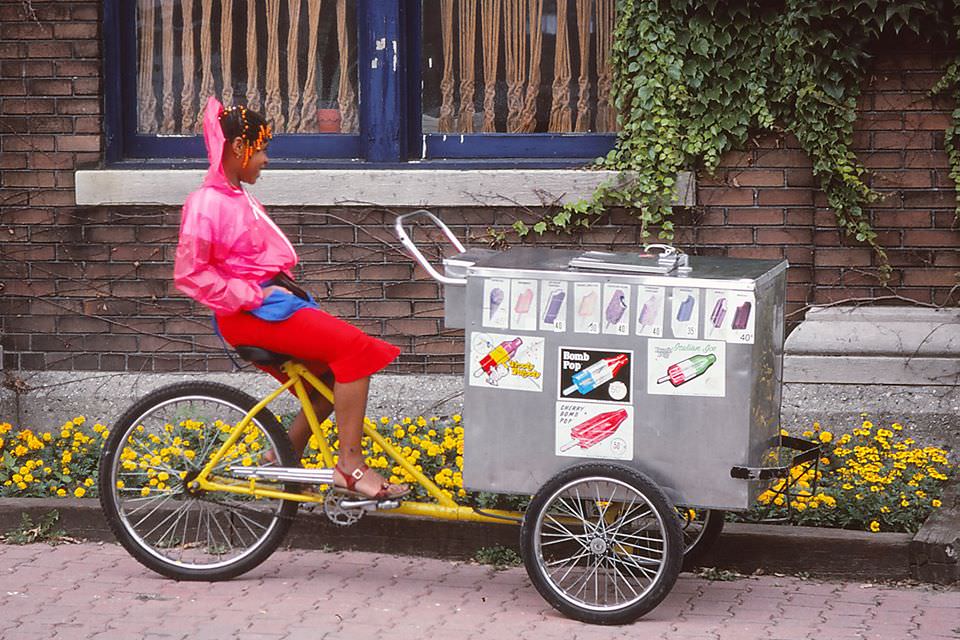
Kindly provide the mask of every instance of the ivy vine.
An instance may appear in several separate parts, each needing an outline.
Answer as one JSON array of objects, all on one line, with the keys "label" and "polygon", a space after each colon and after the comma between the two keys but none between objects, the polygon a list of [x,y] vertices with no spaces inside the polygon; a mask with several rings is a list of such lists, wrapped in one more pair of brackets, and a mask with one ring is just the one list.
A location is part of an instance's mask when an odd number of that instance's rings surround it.
[{"label": "ivy vine", "polygon": [[[624,207],[638,216],[645,239],[655,227],[662,238],[672,238],[671,204],[678,172],[687,169],[715,172],[725,151],[744,147],[752,135],[771,130],[792,133],[812,160],[813,172],[841,229],[849,236],[874,248],[884,271],[890,268],[864,207],[881,197],[866,183],[866,172],[851,149],[857,101],[871,52],[883,34],[911,32],[931,43],[954,44],[960,32],[953,1],[842,0],[828,3],[816,0],[619,0],[612,55],[614,71],[613,93],[620,127],[614,149],[596,164],[621,176],[600,186],[589,200],[569,204],[529,228],[521,222],[514,226],[520,235],[589,226],[610,207]],[[960,180],[960,145],[957,140],[960,107],[946,136],[953,180]],[[933,91],[960,96],[960,62],[953,62]],[[942,27],[946,16],[953,18],[953,32]]]}]

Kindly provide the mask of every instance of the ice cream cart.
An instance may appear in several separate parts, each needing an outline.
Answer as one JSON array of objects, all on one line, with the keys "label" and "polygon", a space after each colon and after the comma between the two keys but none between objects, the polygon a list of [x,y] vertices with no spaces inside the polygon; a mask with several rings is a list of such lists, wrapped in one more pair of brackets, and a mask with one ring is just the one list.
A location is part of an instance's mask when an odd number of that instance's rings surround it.
[{"label": "ice cream cart", "polygon": [[[783,475],[789,467],[778,465],[778,447],[801,449],[791,465],[816,457],[815,445],[778,436],[787,261],[690,256],[666,245],[650,245],[635,253],[518,247],[503,251],[465,248],[431,212],[419,211],[399,217],[396,230],[404,246],[433,277],[444,284],[445,325],[465,330],[464,398],[464,483],[467,489],[534,496],[522,521],[521,546],[525,564],[534,585],[549,602],[568,615],[592,622],[615,623],[633,619],[655,606],[668,593],[679,571],[682,553],[675,505],[746,511],[770,478]],[[438,226],[458,252],[444,260],[442,272],[430,265],[403,226],[418,215]]]}]

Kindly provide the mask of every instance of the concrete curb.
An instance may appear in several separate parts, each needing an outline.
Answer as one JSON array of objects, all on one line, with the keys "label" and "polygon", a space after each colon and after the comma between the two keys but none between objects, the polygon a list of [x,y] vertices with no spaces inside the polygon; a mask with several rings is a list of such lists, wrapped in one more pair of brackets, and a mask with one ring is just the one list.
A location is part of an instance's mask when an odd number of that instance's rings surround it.
[{"label": "concrete curb", "polygon": [[[821,528],[727,523],[716,545],[700,562],[701,566],[746,573],[761,570],[765,573],[806,574],[815,577],[866,581],[901,580],[910,578],[909,552],[910,534],[872,533]],[[301,511],[285,543],[291,548],[357,550],[452,559],[469,559],[481,548],[499,545],[519,550],[519,528],[511,525],[445,521],[380,514],[368,515],[352,527],[344,528],[332,524],[323,514]],[[103,517],[98,501],[89,499],[0,498],[0,533],[16,527],[23,512],[35,520],[54,509],[59,512],[59,526],[72,537],[112,542],[114,538]]]}]

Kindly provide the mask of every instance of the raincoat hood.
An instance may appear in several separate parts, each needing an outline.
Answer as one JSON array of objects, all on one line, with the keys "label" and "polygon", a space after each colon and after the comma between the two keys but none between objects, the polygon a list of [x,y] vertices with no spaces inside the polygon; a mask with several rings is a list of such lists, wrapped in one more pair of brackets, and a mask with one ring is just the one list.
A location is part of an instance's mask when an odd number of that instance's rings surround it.
[{"label": "raincoat hood", "polygon": [[208,171],[203,185],[233,189],[226,178],[222,166],[222,160],[226,139],[223,133],[219,119],[224,110],[222,104],[214,97],[210,97],[205,108],[203,122],[203,130],[209,165]]}]

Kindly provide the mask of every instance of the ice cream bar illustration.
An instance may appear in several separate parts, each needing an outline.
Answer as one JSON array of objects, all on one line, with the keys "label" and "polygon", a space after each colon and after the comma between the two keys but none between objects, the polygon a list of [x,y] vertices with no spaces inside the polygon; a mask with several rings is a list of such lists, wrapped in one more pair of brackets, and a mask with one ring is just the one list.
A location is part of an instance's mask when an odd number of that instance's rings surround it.
[{"label": "ice cream bar illustration", "polygon": [[711,322],[714,328],[719,328],[722,326],[726,312],[726,298],[719,298],[716,302],[710,317]]},{"label": "ice cream bar illustration", "polygon": [[591,365],[587,368],[573,375],[572,380],[573,384],[563,390],[562,396],[571,395],[575,390],[585,395],[600,385],[610,381],[628,361],[628,354],[618,354],[617,356],[603,359]]},{"label": "ice cream bar illustration", "polygon": [[499,308],[504,298],[504,293],[502,289],[498,287],[491,289],[489,296],[489,318],[493,317]]},{"label": "ice cream bar illustration", "polygon": [[611,298],[605,310],[605,319],[609,325],[614,325],[620,322],[626,309],[626,302],[624,292],[618,288]]},{"label": "ice cream bar illustration", "polygon": [[555,321],[565,297],[565,291],[558,289],[551,294],[543,320],[544,324],[553,324]]},{"label": "ice cream bar illustration", "polygon": [[571,436],[573,440],[561,447],[559,451],[564,452],[578,445],[582,449],[588,449],[615,433],[628,416],[626,409],[620,409],[615,411],[606,412],[596,415],[571,429]]},{"label": "ice cream bar illustration", "polygon": [[677,321],[685,322],[690,321],[694,305],[694,299],[692,295],[688,295],[680,305],[676,317]]},{"label": "ice cream bar illustration", "polygon": [[652,294],[644,304],[641,309],[638,321],[640,325],[646,326],[654,324],[654,323],[658,309],[658,297]]},{"label": "ice cream bar illustration", "polygon": [[533,291],[531,288],[527,288],[517,297],[514,308],[514,311],[518,318],[528,313],[533,299]]},{"label": "ice cream bar illustration", "polygon": [[[522,343],[522,339],[518,337],[511,340],[503,341],[480,360],[480,366],[483,372],[489,375],[493,369],[512,358]],[[479,375],[479,369],[475,374]]]},{"label": "ice cream bar illustration", "polygon": [[582,297],[577,312],[580,317],[590,317],[595,313],[597,295],[595,291],[590,291]]},{"label": "ice cream bar illustration", "polygon": [[741,330],[746,329],[751,310],[751,302],[746,301],[737,307],[732,324],[731,328],[735,330]]},{"label": "ice cream bar illustration", "polygon": [[698,354],[677,363],[670,365],[667,369],[667,375],[662,377],[657,380],[657,385],[669,380],[675,388],[698,377],[704,373],[718,360],[714,354]]}]

